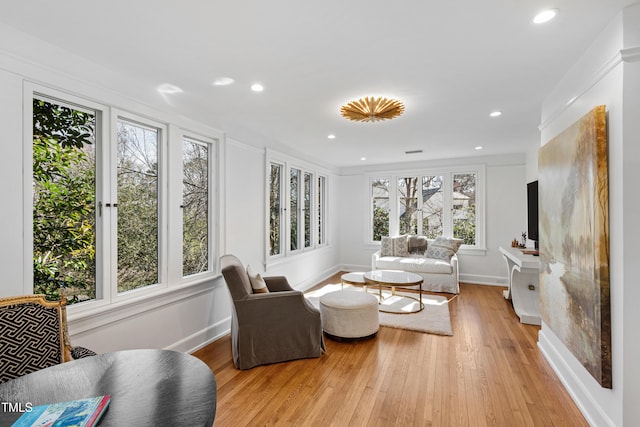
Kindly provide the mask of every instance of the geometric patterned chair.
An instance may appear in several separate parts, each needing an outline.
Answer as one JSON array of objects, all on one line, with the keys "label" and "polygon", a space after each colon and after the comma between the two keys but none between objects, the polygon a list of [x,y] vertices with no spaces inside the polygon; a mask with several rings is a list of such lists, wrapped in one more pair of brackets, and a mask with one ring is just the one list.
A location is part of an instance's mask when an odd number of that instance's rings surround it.
[{"label": "geometric patterned chair", "polygon": [[66,315],[66,300],[51,302],[46,300],[44,295],[30,295],[16,297],[0,298],[0,383],[16,378],[41,369],[82,357],[96,355],[93,351],[80,347],[71,347],[67,328]]}]

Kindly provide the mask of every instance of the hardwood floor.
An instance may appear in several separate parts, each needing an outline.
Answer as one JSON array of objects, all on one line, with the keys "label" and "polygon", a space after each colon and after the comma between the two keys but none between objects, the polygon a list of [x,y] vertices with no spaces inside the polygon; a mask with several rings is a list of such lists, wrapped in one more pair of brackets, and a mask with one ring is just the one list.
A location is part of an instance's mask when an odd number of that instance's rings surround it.
[{"label": "hardwood floor", "polygon": [[[538,327],[520,324],[509,302],[502,297],[502,287],[461,284],[461,293],[449,302],[454,337],[440,336],[382,327],[375,339],[353,343],[339,343],[326,339],[327,352],[319,358],[294,361],[258,367],[245,371],[236,370],[232,362],[229,335],[193,354],[209,365],[215,374],[218,388],[218,399],[215,426],[307,425],[312,426],[398,426],[588,426],[583,417],[536,346]],[[324,283],[340,283],[338,274]]]}]

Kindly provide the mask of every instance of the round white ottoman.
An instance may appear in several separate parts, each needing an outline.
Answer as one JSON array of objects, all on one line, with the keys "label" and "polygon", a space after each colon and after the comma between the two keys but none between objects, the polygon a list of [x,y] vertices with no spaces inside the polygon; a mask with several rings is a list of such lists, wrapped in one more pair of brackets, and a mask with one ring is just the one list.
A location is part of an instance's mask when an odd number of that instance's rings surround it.
[{"label": "round white ottoman", "polygon": [[328,337],[337,341],[365,339],[374,337],[379,329],[379,307],[377,298],[363,291],[349,290],[340,290],[323,295],[319,301],[323,330]]}]

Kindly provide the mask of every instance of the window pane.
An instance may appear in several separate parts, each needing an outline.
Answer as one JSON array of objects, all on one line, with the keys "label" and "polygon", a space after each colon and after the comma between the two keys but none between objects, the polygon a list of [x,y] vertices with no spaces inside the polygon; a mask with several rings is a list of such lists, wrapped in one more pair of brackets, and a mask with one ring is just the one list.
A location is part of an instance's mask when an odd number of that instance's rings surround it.
[{"label": "window pane", "polygon": [[398,179],[399,211],[398,209],[399,219],[399,234],[411,234],[416,235],[418,228],[417,222],[418,218],[417,211],[417,197],[418,177],[406,177]]},{"label": "window pane", "polygon": [[455,238],[463,239],[466,245],[476,245],[476,174],[455,174],[453,178],[453,208],[452,212],[453,220],[453,234]]},{"label": "window pane", "polygon": [[306,248],[310,247],[312,243],[311,240],[311,191],[312,175],[309,173],[304,173],[304,236],[304,247]]},{"label": "window pane", "polygon": [[183,149],[183,272],[183,276],[209,271],[209,187],[208,175],[209,167],[209,148],[207,144],[185,139]]},{"label": "window pane", "polygon": [[372,210],[373,225],[372,223],[372,237],[373,241],[380,241],[382,236],[389,236],[389,186],[390,182],[389,179],[372,179],[371,184]]},{"label": "window pane", "polygon": [[270,256],[281,254],[281,201],[282,197],[281,188],[281,175],[282,165],[271,164],[270,171],[270,197],[269,195],[270,227],[269,239],[270,247]]},{"label": "window pane", "polygon": [[422,176],[422,230],[421,234],[426,236],[431,239],[443,235],[443,208],[444,202],[442,190],[443,176]]},{"label": "window pane", "polygon": [[298,201],[300,174],[300,170],[296,169],[290,169],[290,213],[289,211],[290,218],[290,248],[292,251],[299,248],[298,239],[299,215],[298,211],[299,201]]},{"label": "window pane", "polygon": [[318,245],[321,245],[325,243],[325,177],[321,176],[322,177],[318,177],[318,185],[317,192],[318,196],[317,200],[318,204],[317,208],[318,216],[317,220],[318,224]]},{"label": "window pane", "polygon": [[95,112],[82,111],[42,100],[33,99],[33,231],[34,293],[47,295],[53,299],[59,299],[61,290],[70,303],[96,299],[96,217],[95,206],[96,170],[95,130],[96,122]]},{"label": "window pane", "polygon": [[118,293],[158,283],[159,276],[158,266],[158,158],[159,130],[146,127],[119,119],[117,131],[118,144],[117,149],[118,233]]}]

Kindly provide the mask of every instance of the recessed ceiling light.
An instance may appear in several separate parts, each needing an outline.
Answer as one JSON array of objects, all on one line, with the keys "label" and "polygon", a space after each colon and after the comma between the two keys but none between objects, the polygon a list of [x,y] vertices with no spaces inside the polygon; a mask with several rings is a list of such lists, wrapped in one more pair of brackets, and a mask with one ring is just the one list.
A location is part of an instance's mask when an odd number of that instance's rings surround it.
[{"label": "recessed ceiling light", "polygon": [[475,150],[481,150],[484,148],[481,146],[477,146],[476,145]]},{"label": "recessed ceiling light", "polygon": [[336,137],[336,135],[332,134],[330,134],[326,137],[329,139],[335,139]]},{"label": "recessed ceiling light", "polygon": [[366,157],[361,157],[360,159],[361,161],[365,161],[366,159]]},{"label": "recessed ceiling light", "polygon": [[179,87],[169,83],[165,83],[158,86],[157,91],[164,94],[171,94],[180,93],[184,91]]},{"label": "recessed ceiling light", "polygon": [[490,117],[498,117],[502,115],[502,112],[500,111],[494,111],[490,113]]},{"label": "recessed ceiling light", "polygon": [[549,21],[554,18],[557,14],[558,13],[558,9],[549,9],[541,12],[536,15],[533,19],[533,23],[537,24],[541,24]]},{"label": "recessed ceiling light", "polygon": [[233,79],[229,77],[220,77],[215,80],[214,79],[213,85],[216,86],[225,86],[230,85],[234,83],[234,79]]},{"label": "recessed ceiling light", "polygon": [[265,89],[264,88],[261,84],[257,83],[256,83],[251,86],[251,90],[253,90],[255,92],[261,92]]}]

